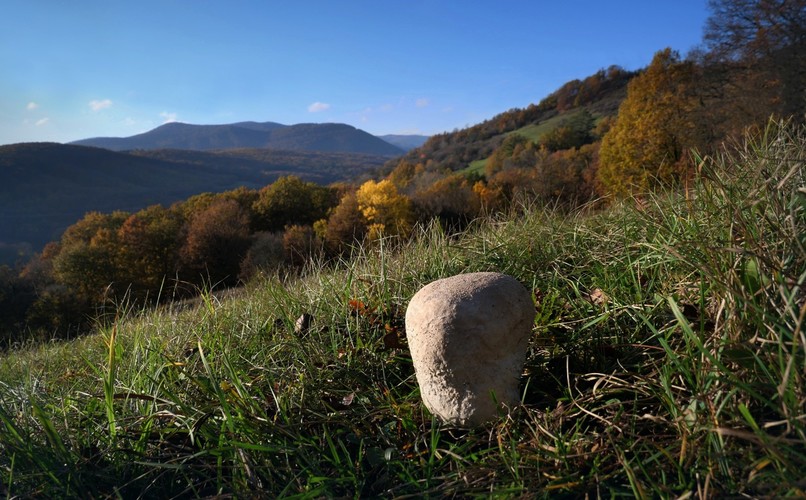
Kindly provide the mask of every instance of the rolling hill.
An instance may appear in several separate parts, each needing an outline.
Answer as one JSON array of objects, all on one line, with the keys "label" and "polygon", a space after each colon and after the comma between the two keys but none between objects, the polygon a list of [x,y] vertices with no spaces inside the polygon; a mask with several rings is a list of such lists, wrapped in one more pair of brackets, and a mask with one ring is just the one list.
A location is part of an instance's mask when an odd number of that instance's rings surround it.
[{"label": "rolling hill", "polygon": [[88,138],[70,144],[103,148],[115,151],[169,149],[179,149],[204,151],[243,148],[266,148],[296,151],[306,151],[352,153],[392,156],[403,155],[405,149],[349,125],[333,123],[284,125],[272,122],[243,122],[221,125],[199,125],[171,122],[144,133],[124,138],[112,137]]},{"label": "rolling hill", "polygon": [[37,251],[48,242],[58,239],[64,229],[91,211],[110,212],[116,210],[134,211],[153,204],[167,205],[202,192],[220,192],[240,186],[258,188],[271,183],[282,175],[296,175],[304,179],[323,184],[354,179],[382,165],[389,157],[377,155],[244,149],[213,152],[207,151],[160,150],[123,153],[100,148],[52,143],[22,143],[0,147],[0,263],[11,263],[32,251]]},{"label": "rolling hill", "polygon": [[389,172],[402,163],[431,163],[439,168],[454,171],[477,172],[483,169],[483,163],[509,134],[518,134],[538,143],[542,135],[568,120],[577,113],[584,110],[596,120],[617,114],[619,105],[626,96],[628,82],[638,73],[613,66],[585,78],[570,81],[536,104],[531,104],[524,108],[516,108],[506,111],[475,125],[459,130],[430,136],[421,146],[410,150],[403,156],[389,161],[384,168]]}]

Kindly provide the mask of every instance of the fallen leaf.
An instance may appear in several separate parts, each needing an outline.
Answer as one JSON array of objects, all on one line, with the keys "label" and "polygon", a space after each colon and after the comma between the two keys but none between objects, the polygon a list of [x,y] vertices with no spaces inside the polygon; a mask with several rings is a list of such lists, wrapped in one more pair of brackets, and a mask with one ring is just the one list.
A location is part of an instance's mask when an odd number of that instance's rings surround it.
[{"label": "fallen leaf", "polygon": [[591,303],[597,306],[601,306],[608,302],[609,298],[600,288],[596,288],[589,294],[588,298]]},{"label": "fallen leaf", "polygon": [[346,406],[350,406],[352,404],[355,397],[355,392],[353,392],[348,395],[343,397],[342,400],[342,405]]}]

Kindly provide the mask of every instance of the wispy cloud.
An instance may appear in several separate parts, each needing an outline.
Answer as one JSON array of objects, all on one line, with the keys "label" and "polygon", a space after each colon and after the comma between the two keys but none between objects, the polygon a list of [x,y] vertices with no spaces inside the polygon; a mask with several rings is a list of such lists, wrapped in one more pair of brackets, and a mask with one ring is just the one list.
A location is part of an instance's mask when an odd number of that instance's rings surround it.
[{"label": "wispy cloud", "polygon": [[37,103],[32,101],[27,104],[26,107],[27,110],[32,111],[38,108],[39,106]]},{"label": "wispy cloud", "polygon": [[387,113],[391,112],[395,110],[395,105],[390,103],[385,103],[374,107],[370,106],[365,108],[352,114],[357,117],[363,123],[368,123],[372,117],[380,113]]},{"label": "wispy cloud", "polygon": [[94,113],[101,110],[106,109],[112,106],[112,101],[108,99],[104,99],[102,100],[93,100],[89,102],[89,106]]},{"label": "wispy cloud", "polygon": [[318,101],[313,103],[308,106],[308,111],[312,113],[322,112],[327,110],[331,108],[331,105],[326,103],[318,102]]},{"label": "wispy cloud", "polygon": [[178,114],[177,113],[167,112],[163,112],[159,114],[161,115],[159,116],[163,118],[163,123],[167,123],[176,122],[178,118]]},{"label": "wispy cloud", "polygon": [[42,126],[48,123],[50,118],[46,117],[35,122],[35,126],[40,127],[38,126]]},{"label": "wispy cloud", "polygon": [[429,106],[430,102],[429,99],[425,98],[420,98],[416,100],[415,105],[418,108],[423,108]]}]

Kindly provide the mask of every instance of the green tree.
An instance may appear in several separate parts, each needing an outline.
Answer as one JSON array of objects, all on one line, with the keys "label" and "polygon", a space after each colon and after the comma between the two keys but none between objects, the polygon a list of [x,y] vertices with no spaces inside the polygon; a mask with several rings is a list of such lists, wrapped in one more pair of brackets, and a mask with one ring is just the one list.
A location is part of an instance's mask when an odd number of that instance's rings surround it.
[{"label": "green tree", "polygon": [[280,178],[270,185],[260,190],[258,199],[254,203],[253,208],[257,218],[256,228],[265,231],[282,231],[286,226],[295,224],[310,225],[326,216],[329,209],[336,205],[335,191],[311,182],[306,182],[295,176],[288,176]]},{"label": "green tree", "polygon": [[511,134],[504,139],[500,146],[497,147],[487,161],[485,167],[485,174],[488,178],[505,169],[515,166],[522,167],[522,163],[527,163],[531,160],[524,160],[521,156],[525,152],[534,153],[534,144],[527,138],[519,134]]},{"label": "green tree", "polygon": [[540,142],[543,145],[550,151],[556,151],[574,148],[578,148],[593,141],[592,131],[594,127],[594,117],[586,110],[582,110],[574,113],[569,119],[565,120],[559,125],[541,137]]},{"label": "green tree", "polygon": [[697,127],[693,114],[699,103],[694,91],[694,63],[681,62],[677,53],[668,48],[657,53],[647,69],[629,83],[627,96],[620,106],[616,121],[603,138],[600,153],[599,179],[607,193],[624,196],[631,192],[648,190],[659,184],[673,183],[686,175],[686,150],[699,145],[701,134]]}]

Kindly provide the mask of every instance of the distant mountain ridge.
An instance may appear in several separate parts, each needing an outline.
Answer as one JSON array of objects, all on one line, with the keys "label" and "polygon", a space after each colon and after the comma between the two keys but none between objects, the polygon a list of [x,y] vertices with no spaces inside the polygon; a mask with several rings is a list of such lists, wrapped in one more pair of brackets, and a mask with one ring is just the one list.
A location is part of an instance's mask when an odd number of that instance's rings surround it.
[{"label": "distant mountain ridge", "polygon": [[291,175],[322,184],[359,178],[380,167],[388,160],[389,156],[348,153],[331,153],[242,148],[214,152],[166,149],[119,152],[103,148],[51,143],[19,143],[0,147],[0,264],[13,264],[19,257],[41,249],[47,242],[57,240],[65,228],[79,220],[88,211],[111,212],[115,210],[136,211],[152,204],[168,205],[203,192],[221,192],[241,186],[256,189],[272,183],[280,176]]},{"label": "distant mountain ridge", "polygon": [[401,156],[408,148],[402,147],[347,124],[333,123],[308,123],[288,125],[272,122],[254,122],[248,121],[221,125],[198,125],[176,122],[167,123],[147,132],[128,137],[98,137],[74,141],[69,144],[97,147],[115,151],[174,149],[204,151],[251,148],[266,148],[290,151],[312,151],[328,153],[353,153],[392,156]]},{"label": "distant mountain ridge", "polygon": [[429,139],[429,136],[412,134],[411,135],[397,134],[380,135],[378,137],[385,141],[390,143],[407,151],[420,147]]}]

